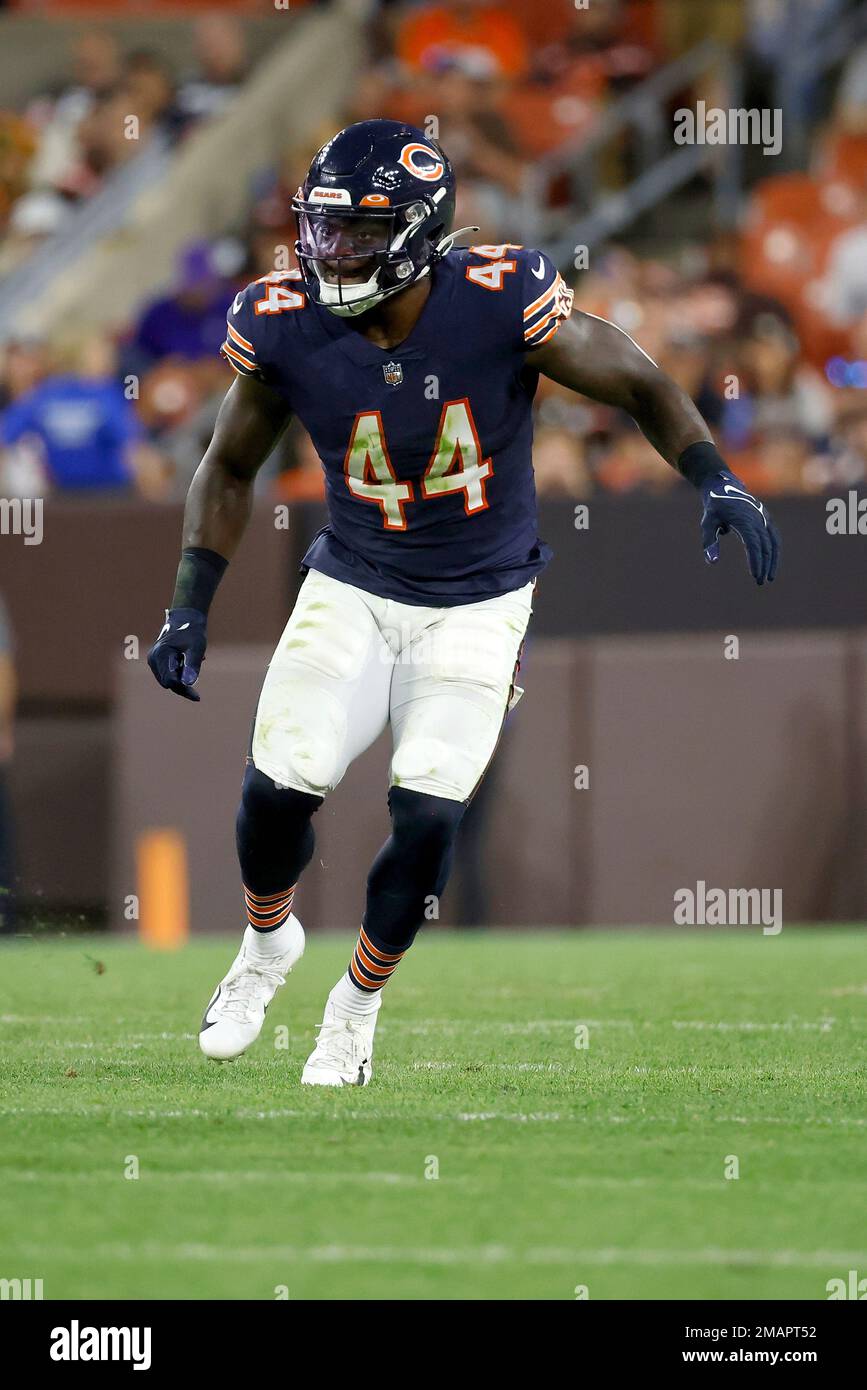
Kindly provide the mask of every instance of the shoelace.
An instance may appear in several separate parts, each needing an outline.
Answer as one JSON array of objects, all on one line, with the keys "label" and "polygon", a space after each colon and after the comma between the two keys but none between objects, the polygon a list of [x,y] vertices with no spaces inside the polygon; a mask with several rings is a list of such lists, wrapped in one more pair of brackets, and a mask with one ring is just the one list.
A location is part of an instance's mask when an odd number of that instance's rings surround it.
[{"label": "shoelace", "polygon": [[285,977],[279,970],[263,965],[254,965],[246,963],[242,966],[235,975],[229,977],[225,983],[220,1006],[223,1012],[241,1022],[247,1021],[263,985],[270,986],[275,990],[285,983]]},{"label": "shoelace", "polygon": [[329,1065],[333,1064],[336,1070],[351,1070],[359,1063],[363,1040],[352,1020],[338,1020],[331,1023],[323,1023],[318,1025],[317,1051],[321,1051],[321,1060]]}]

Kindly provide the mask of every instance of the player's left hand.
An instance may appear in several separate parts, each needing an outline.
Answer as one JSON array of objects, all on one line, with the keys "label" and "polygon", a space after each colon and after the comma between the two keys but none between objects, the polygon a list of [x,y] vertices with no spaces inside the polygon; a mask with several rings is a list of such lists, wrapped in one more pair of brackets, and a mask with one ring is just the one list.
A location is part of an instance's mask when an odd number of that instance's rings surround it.
[{"label": "player's left hand", "polygon": [[719,538],[731,531],[739,536],[746,551],[750,572],[758,585],[773,581],[776,575],[780,545],[778,533],[764,505],[752,495],[735,475],[726,471],[713,475],[701,485],[704,510],[701,521],[701,535],[707,563],[713,564],[719,561]]}]

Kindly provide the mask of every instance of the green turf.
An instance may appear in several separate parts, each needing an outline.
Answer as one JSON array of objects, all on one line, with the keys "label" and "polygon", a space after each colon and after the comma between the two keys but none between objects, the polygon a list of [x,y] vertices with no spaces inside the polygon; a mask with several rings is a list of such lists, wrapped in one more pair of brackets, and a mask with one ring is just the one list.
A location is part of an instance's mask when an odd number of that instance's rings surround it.
[{"label": "green turf", "polygon": [[[299,1075],[327,989],[347,962],[349,939],[319,937],[269,1011],[265,1033],[248,1057],[222,1067],[201,1058],[193,1035],[204,1003],[235,949],[229,940],[198,942],[176,955],[151,953],[134,944],[93,939],[12,943],[0,953],[3,1070],[0,1091],[0,1277],[43,1277],[45,1297],[272,1298],[280,1285],[294,1298],[574,1298],[576,1285],[588,1285],[590,1298],[824,1298],[828,1279],[867,1270],[865,1055],[867,972],[863,931],[787,929],[776,939],[753,932],[452,935],[428,929],[387,986],[372,1086],[335,1092],[299,1088]],[[728,1154],[740,1160],[739,1180],[723,1177]],[[579,1024],[589,1026],[589,1048],[574,1047]],[[129,1155],[138,1158],[140,1178],[123,1176]]]}]

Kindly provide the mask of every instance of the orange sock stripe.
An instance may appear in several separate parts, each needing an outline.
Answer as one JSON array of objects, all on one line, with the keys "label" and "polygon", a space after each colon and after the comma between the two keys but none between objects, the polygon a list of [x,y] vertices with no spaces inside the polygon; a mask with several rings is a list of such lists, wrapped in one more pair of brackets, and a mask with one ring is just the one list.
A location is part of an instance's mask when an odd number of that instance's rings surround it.
[{"label": "orange sock stripe", "polygon": [[286,920],[291,913],[291,909],[287,909],[286,911],[269,918],[260,917],[255,914],[247,913],[249,924],[262,930],[276,927]]},{"label": "orange sock stripe", "polygon": [[383,987],[390,977],[391,971],[384,978],[376,980],[371,980],[361,972],[354,955],[348,967],[350,976],[355,984],[360,988],[369,992],[375,992]]},{"label": "orange sock stripe", "polygon": [[354,966],[354,961],[351,961],[349,967],[349,974],[353,983],[360,989],[366,992],[375,992],[383,986],[376,985],[359,976]]},{"label": "orange sock stripe", "polygon": [[401,952],[394,954],[388,954],[374,947],[362,926],[359,933],[359,942],[364,944],[365,949],[378,960],[382,962],[393,962],[396,964],[401,960],[405,952]]},{"label": "orange sock stripe", "polygon": [[391,975],[396,967],[372,969],[356,952],[353,957],[353,962],[357,970],[364,978],[373,980],[373,982],[380,981],[384,983]]},{"label": "orange sock stripe", "polygon": [[267,905],[261,905],[253,903],[245,897],[245,902],[248,909],[259,915],[268,915],[291,905],[294,895],[290,894],[275,903]]},{"label": "orange sock stripe", "polygon": [[359,964],[372,974],[379,976],[387,976],[391,974],[396,967],[398,962],[388,965],[384,965],[368,956],[359,941],[354,954],[357,959]]},{"label": "orange sock stripe", "polygon": [[265,928],[278,925],[290,914],[294,895],[290,894],[276,909],[265,911],[252,907],[247,901],[246,908],[249,922],[255,927]]},{"label": "orange sock stripe", "polygon": [[297,887],[297,883],[287,889],[271,895],[259,895],[255,894],[244,885],[243,890],[246,898],[254,903],[266,905],[293,894]]},{"label": "orange sock stripe", "polygon": [[287,920],[289,915],[288,911],[286,914],[279,916],[274,920],[263,920],[251,918],[248,913],[248,919],[249,925],[258,930],[267,931],[278,928]]}]

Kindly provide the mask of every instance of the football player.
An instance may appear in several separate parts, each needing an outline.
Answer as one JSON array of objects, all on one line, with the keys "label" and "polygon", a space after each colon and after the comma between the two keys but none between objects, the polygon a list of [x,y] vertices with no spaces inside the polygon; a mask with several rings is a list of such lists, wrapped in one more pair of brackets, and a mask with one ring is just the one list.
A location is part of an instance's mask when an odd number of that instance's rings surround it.
[{"label": "football player", "polygon": [[551,553],[537,535],[532,459],[532,403],[540,373],[586,396],[627,410],[662,457],[696,487],[702,499],[701,539],[707,561],[717,562],[721,536],[737,533],[757,584],[774,579],[779,542],[765,508],[727,467],[694,404],[625,333],[608,321],[572,310],[573,295],[545,253],[507,244],[454,248],[455,181],[446,153],[420,130],[389,120],[370,120],[345,128],[317,153],[296,198],[298,270],[269,274],[236,295],[222,352],[237,374],[222,404],[213,437],[189,490],[176,589],[148,663],[162,686],[192,701],[204,656],[208,609],[249,517],[255,475],[294,413],[308,430],[324,467],[329,521],[304,555],[305,579],[260,691],[237,823],[237,843],[248,921],[239,953],[207,1006],[199,1034],[203,1053],[218,1060],[238,1056],[256,1040],[272,997],[304,950],[304,933],[292,909],[296,885],[314,850],[314,815],[352,762],[390,724],[393,742],[388,798],[391,832],[370,869],[362,924],[347,970],[332,988],[302,1083],[332,1086],[368,1083],[382,990],[411,945],[430,902],[446,885],[458,824],[494,753],[509,704],[536,581]]}]

